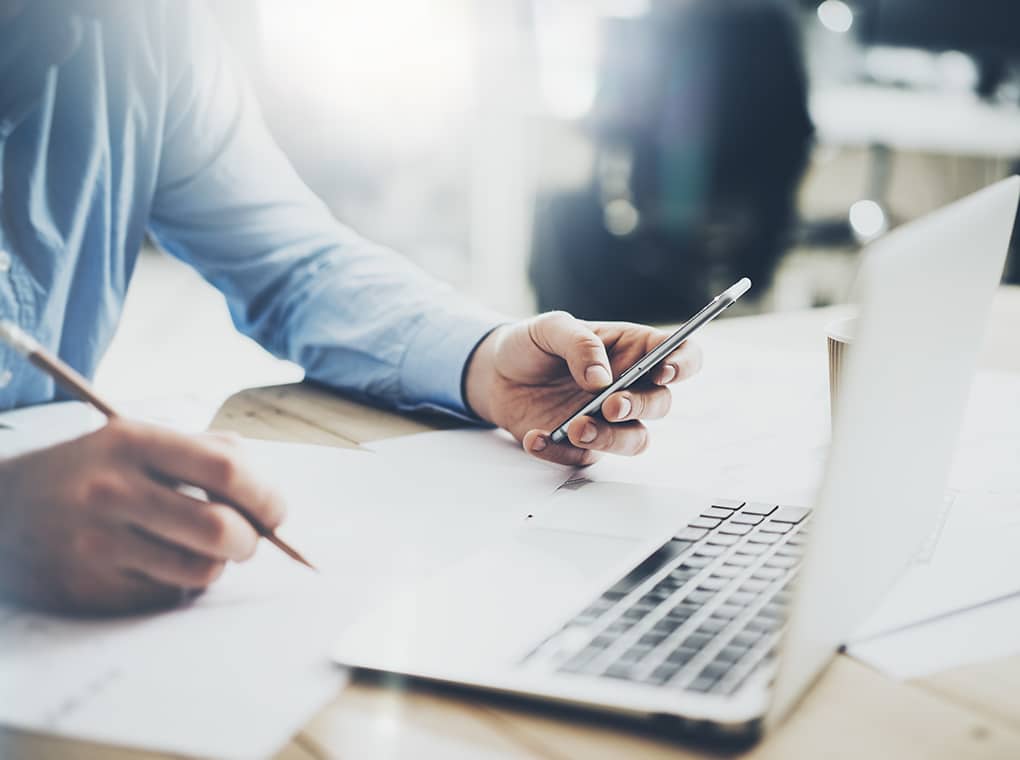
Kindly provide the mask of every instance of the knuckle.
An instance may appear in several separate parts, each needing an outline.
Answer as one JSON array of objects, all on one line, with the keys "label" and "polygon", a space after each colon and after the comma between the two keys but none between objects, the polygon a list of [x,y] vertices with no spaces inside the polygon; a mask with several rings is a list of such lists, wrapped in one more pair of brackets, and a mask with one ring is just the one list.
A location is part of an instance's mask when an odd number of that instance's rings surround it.
[{"label": "knuckle", "polygon": [[198,588],[204,588],[215,582],[223,572],[225,565],[223,561],[200,557],[193,557],[186,560],[184,564],[184,575],[188,583]]},{"label": "knuckle", "polygon": [[71,550],[73,555],[80,560],[93,561],[97,557],[108,556],[110,548],[108,539],[102,531],[92,528],[83,528],[74,535],[71,541]]},{"label": "knuckle", "polygon": [[103,508],[123,498],[125,494],[125,486],[122,480],[115,472],[98,472],[87,477],[82,484],[79,495],[79,502],[81,506]]},{"label": "knuckle", "polygon": [[209,509],[203,513],[202,526],[204,537],[212,550],[223,551],[229,543],[231,531],[229,517],[224,510]]},{"label": "knuckle", "polygon": [[636,444],[633,450],[633,455],[640,455],[649,447],[650,439],[647,430],[642,430],[639,434]]},{"label": "knuckle", "polygon": [[235,482],[237,478],[239,469],[239,463],[236,457],[233,453],[225,451],[217,451],[209,455],[208,462],[210,479],[216,483],[221,487],[227,487]]}]

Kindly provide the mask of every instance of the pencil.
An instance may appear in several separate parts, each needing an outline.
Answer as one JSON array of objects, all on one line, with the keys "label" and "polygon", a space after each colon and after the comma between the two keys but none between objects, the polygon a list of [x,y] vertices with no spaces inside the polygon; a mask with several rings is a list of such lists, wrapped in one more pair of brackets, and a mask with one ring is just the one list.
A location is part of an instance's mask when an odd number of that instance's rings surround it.
[{"label": "pencil", "polygon": [[[60,359],[47,351],[32,337],[11,321],[0,319],[0,340],[4,341],[36,367],[49,375],[67,391],[93,406],[109,419],[119,416],[112,406],[99,396],[86,378]],[[318,570],[295,549],[279,538],[273,530],[263,524],[246,510],[235,505],[231,505],[249,522],[259,535],[277,547],[289,557],[313,570]]]}]

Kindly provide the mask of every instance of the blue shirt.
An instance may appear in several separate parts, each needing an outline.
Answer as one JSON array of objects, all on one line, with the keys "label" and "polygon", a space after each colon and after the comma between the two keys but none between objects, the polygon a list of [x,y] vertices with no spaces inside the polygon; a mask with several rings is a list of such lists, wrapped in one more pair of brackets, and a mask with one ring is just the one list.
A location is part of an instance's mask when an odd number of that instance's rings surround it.
[{"label": "blue shirt", "polygon": [[[30,0],[24,13],[0,29],[0,317],[13,320],[84,375],[92,376],[113,335],[144,235],[149,232],[172,254],[188,263],[225,294],[235,325],[276,355],[301,364],[310,379],[405,410],[431,408],[467,416],[460,376],[471,351],[498,319],[465,302],[394,253],[364,240],[340,224],[306,187],[269,135],[250,91],[227,52],[215,22],[199,2],[107,2],[116,12],[88,11],[73,15],[76,4]],[[61,398],[50,379],[0,345],[0,410]],[[187,293],[181,293],[180,309],[188,309]]]}]

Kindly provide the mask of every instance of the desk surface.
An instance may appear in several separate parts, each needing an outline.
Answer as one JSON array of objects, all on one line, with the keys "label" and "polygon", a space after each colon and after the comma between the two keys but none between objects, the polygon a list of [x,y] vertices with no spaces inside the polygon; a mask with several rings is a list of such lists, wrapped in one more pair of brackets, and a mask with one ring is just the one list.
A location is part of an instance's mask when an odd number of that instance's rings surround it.
[{"label": "desk surface", "polygon": [[[501,706],[483,697],[440,694],[418,689],[399,690],[357,683],[345,689],[304,728],[279,755],[277,760],[323,760],[327,758],[592,758],[785,758],[896,758],[901,759],[1020,758],[1020,655],[906,682],[896,682],[847,657],[840,655],[787,723],[755,747],[736,755],[724,755],[620,730],[579,718],[556,716],[538,707]],[[306,386],[291,385],[245,391],[226,402],[212,426],[257,437],[351,447],[359,443],[431,429],[442,423],[409,419],[365,407]],[[819,351],[819,336],[834,312],[824,310],[724,320],[710,327],[718,338],[787,350]],[[1020,321],[1020,288],[1003,288],[997,297],[981,363],[983,367],[1020,371],[1020,344],[1015,333]],[[25,757],[128,758],[138,753],[34,736],[26,745]]]}]

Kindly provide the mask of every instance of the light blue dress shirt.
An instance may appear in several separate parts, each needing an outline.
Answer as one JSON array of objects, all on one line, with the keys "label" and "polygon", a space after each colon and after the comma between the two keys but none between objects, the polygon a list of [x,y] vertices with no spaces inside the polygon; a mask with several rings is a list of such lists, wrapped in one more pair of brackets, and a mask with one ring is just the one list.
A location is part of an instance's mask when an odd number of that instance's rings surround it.
[{"label": "light blue dress shirt", "polygon": [[[392,252],[362,239],[339,223],[302,182],[267,131],[250,90],[236,70],[213,20],[201,3],[133,1],[81,4],[29,0],[26,12],[0,30],[0,317],[12,319],[87,377],[92,375],[115,330],[138,253],[148,231],[171,253],[194,267],[225,295],[236,326],[278,356],[298,362],[312,380],[403,410],[436,409],[468,416],[461,388],[462,371],[472,350],[498,319],[466,302]],[[0,410],[62,398],[50,379],[0,346]],[[186,359],[187,345],[166,345]],[[188,293],[180,293],[180,310],[188,310]],[[71,16],[76,7],[93,9]],[[64,50],[52,64],[53,50]]]}]

